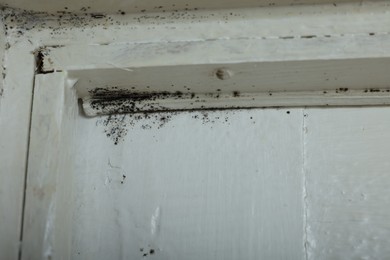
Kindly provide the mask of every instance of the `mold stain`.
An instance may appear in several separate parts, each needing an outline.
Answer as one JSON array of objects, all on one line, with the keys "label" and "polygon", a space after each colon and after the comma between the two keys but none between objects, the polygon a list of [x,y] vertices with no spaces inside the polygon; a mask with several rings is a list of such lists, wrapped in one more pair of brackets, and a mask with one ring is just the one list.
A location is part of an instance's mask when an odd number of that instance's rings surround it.
[{"label": "mold stain", "polygon": [[[184,116],[186,118],[213,129],[215,125],[230,125],[232,117],[241,111],[249,111],[252,109],[243,109],[239,110],[230,109],[226,110],[213,110],[191,111],[182,111],[160,112],[149,113],[117,114],[97,117],[96,126],[100,128],[107,137],[112,141],[114,145],[118,145],[124,142],[129,131],[139,129],[147,131],[158,130],[168,126],[172,121]],[[251,115],[247,118],[251,124],[255,124],[259,123],[254,116]],[[290,115],[294,112],[287,110],[282,109],[280,112]],[[121,184],[125,182],[126,177],[124,174]],[[168,127],[174,128],[176,124],[172,124]],[[140,250],[145,250],[144,248],[140,248]],[[265,108],[256,108],[259,109],[267,109]],[[242,113],[247,116],[247,113]]]},{"label": "mold stain", "polygon": [[140,252],[142,256],[142,257],[146,257],[151,256],[157,253],[158,250],[159,252],[159,249],[156,249],[152,248],[149,244],[148,247],[150,248],[149,250],[145,248],[144,250],[144,248],[140,248]]},{"label": "mold stain", "polygon": [[[137,29],[139,25],[151,25],[146,29],[155,29],[154,25],[172,24],[178,21],[194,23],[209,19],[214,17],[214,13],[208,14],[201,14],[196,12],[200,9],[196,7],[191,8],[187,7],[180,9],[166,10],[161,6],[157,6],[151,10],[143,9],[131,14],[127,19],[120,18],[127,14],[124,10],[119,10],[113,15],[91,12],[89,5],[88,7],[83,7],[76,13],[64,8],[64,10],[59,10],[55,13],[39,12],[27,11],[15,8],[3,7],[1,10],[5,26],[6,33],[17,33],[14,35],[19,36],[30,30],[35,30],[39,31],[46,30],[50,30],[52,35],[66,34],[68,30],[79,29],[83,31],[89,28],[98,27],[106,29],[111,26],[120,26],[133,25],[132,29]],[[176,29],[175,27],[169,26],[165,28]],[[229,16],[224,17],[227,23]],[[234,16],[240,16],[235,14]]]},{"label": "mold stain", "polygon": [[[165,112],[143,113],[111,114],[111,115],[98,117],[96,121],[96,126],[102,129],[103,133],[112,141],[115,146],[123,142],[129,132],[134,129],[141,129],[146,131],[151,130],[157,130],[166,126],[174,119],[181,115],[187,115],[191,119],[199,122],[204,125],[208,125],[212,128],[214,123],[230,125],[230,116],[237,112],[233,110],[215,111],[208,111],[177,111]],[[170,126],[174,128],[174,125]]]},{"label": "mold stain", "polygon": [[175,100],[185,98],[194,98],[195,95],[188,93],[185,94],[179,91],[173,92],[169,92],[165,91],[161,92],[138,92],[129,90],[119,89],[115,87],[107,89],[105,88],[98,88],[89,91],[91,99],[89,103],[90,108],[96,112],[96,114],[106,114],[129,113],[141,112],[143,111],[154,112],[168,110],[157,101],[168,99]]},{"label": "mold stain", "polygon": [[111,139],[114,143],[116,145],[126,136],[128,131],[126,121],[125,123],[126,115],[110,115],[105,119],[103,120],[102,124],[105,126],[104,131],[107,137]]},{"label": "mold stain", "polygon": [[116,145],[123,141],[128,133],[129,129],[134,129],[136,126],[144,130],[157,129],[161,128],[171,120],[174,115],[178,114],[178,112],[167,112],[165,113],[147,113],[125,114],[116,114],[105,116],[99,117],[96,123],[97,127],[102,127],[105,135]]},{"label": "mold stain", "polygon": [[[207,93],[197,94],[189,91],[185,92],[178,91],[174,92],[162,91],[164,92],[155,92],[135,91],[136,87],[128,87],[131,89],[121,89],[117,87],[111,87],[107,88],[97,88],[90,90],[88,97],[83,100],[85,112],[89,116],[128,113],[150,113],[174,111],[212,110],[222,110],[236,108],[240,108],[232,106],[221,108],[217,108],[207,107],[203,105],[198,105],[193,108],[190,106],[196,103],[204,103],[211,99],[220,99],[221,95],[219,92],[215,93]],[[189,103],[190,107],[176,110],[171,109],[167,104],[175,101],[176,100],[185,101]],[[237,91],[233,91],[231,95],[238,98],[241,94]],[[163,102],[168,99],[168,103]]]},{"label": "mold stain", "polygon": [[[191,5],[184,5],[180,5],[164,6],[160,5],[148,8],[148,9],[135,6],[133,12],[127,12],[120,9],[110,14],[104,14],[92,11],[90,6],[86,6],[82,7],[78,10],[70,10],[71,8],[66,7],[54,13],[26,11],[25,10],[3,6],[1,9],[6,34],[12,33],[16,36],[20,36],[31,30],[40,31],[49,30],[51,35],[67,35],[69,31],[75,29],[83,31],[93,28],[99,28],[108,29],[113,26],[128,26],[127,28],[131,30],[137,30],[146,25],[148,30],[155,30],[160,29],[155,26],[165,26],[165,29],[170,29],[175,30],[177,27],[172,25],[179,22],[183,24],[195,24],[207,21],[215,21],[227,23],[236,19],[246,17],[245,13],[234,12],[227,10],[224,12],[215,12]],[[309,39],[323,37],[341,37],[346,36],[343,34],[333,35],[299,35],[275,36],[281,39],[292,39],[296,38]],[[373,36],[378,34],[371,31],[368,35]],[[263,37],[263,39],[274,39],[275,35],[271,37]],[[273,6],[273,2],[268,5]],[[191,29],[190,25],[187,29]]]},{"label": "mold stain", "polygon": [[[96,88],[89,91],[89,95],[92,99],[88,101],[91,109],[95,110],[97,115],[101,114],[97,120],[96,125],[103,129],[104,134],[116,145],[124,141],[128,133],[132,129],[139,128],[145,130],[154,130],[162,128],[166,125],[174,118],[179,115],[187,114],[191,119],[199,121],[203,124],[209,124],[213,129],[213,124],[230,124],[229,120],[230,116],[235,113],[235,109],[248,110],[252,108],[243,108],[231,106],[224,108],[211,108],[201,107],[193,110],[189,109],[183,110],[173,110],[165,108],[159,103],[166,99],[178,99],[189,98],[195,102],[203,102],[203,100],[193,93],[171,92],[134,92],[134,90],[124,89],[117,87],[112,87],[108,88]],[[239,97],[242,93],[235,91],[230,95],[233,97]],[[219,98],[219,92],[216,94],[211,93],[207,96],[214,98]],[[250,117],[252,124],[257,122]],[[284,113],[290,114],[290,110]],[[258,109],[264,109],[260,107],[255,107]],[[341,91],[347,91],[346,88]]]}]

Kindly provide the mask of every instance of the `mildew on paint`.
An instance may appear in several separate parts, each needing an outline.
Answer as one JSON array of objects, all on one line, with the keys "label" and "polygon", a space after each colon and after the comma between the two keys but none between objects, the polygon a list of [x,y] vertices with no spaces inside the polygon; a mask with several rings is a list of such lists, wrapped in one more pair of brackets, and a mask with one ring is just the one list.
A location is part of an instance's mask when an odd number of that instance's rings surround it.
[{"label": "mildew on paint", "polygon": [[[216,1],[188,1],[168,0],[164,1],[152,0],[136,0],[129,2],[121,0],[113,0],[108,3],[102,0],[81,0],[76,2],[69,0],[47,2],[43,1],[33,1],[33,3],[26,2],[22,0],[3,0],[2,5],[6,6],[23,8],[28,10],[45,11],[52,13],[60,11],[65,11],[77,13],[94,13],[98,12],[126,14],[127,13],[147,13],[159,11],[168,12],[174,10],[202,9],[231,8],[243,8],[266,7],[283,6],[309,4],[320,4],[333,3],[335,7],[337,6],[335,2],[330,0],[248,0],[236,1],[232,0]],[[349,2],[354,0],[337,0],[336,3]]]},{"label": "mildew on paint", "polygon": [[[89,90],[89,95],[83,98],[83,105],[84,111],[87,116],[92,116],[106,114],[137,113],[148,113],[174,111],[208,110],[219,110],[237,108],[241,107],[230,103],[229,106],[223,107],[216,106],[207,107],[201,103],[207,103],[210,99],[215,100],[232,97],[235,98],[240,97],[240,91],[234,91],[231,93],[225,93],[223,97],[219,90],[215,93],[196,93],[188,91],[186,92],[177,91],[173,92],[165,91],[155,91],[143,92],[116,87],[112,87],[108,88],[96,88],[92,90]],[[175,102],[186,104],[175,109],[165,104],[164,101],[168,101],[171,104]],[[194,104],[200,104],[192,108],[191,108]]]},{"label": "mildew on paint", "polygon": [[104,111],[109,114],[121,113],[125,113],[140,112],[144,110],[155,111],[159,111],[166,110],[169,109],[164,106],[154,102],[154,101],[166,99],[179,99],[185,96],[194,97],[190,94],[185,94],[181,92],[176,92],[172,93],[167,91],[157,92],[134,92],[129,90],[123,89],[119,89],[114,87],[110,89],[99,88],[89,91],[90,95],[91,95],[89,105],[92,110],[99,111]]},{"label": "mildew on paint", "polygon": [[[231,122],[230,118],[237,113],[237,110],[223,110],[219,111],[215,110],[203,110],[201,111],[181,111],[159,112],[150,113],[116,114],[101,116],[97,117],[96,122],[96,126],[101,129],[104,134],[112,141],[114,145],[117,145],[124,141],[129,131],[136,129],[139,129],[147,131],[160,129],[164,127],[174,127],[174,124],[170,125],[171,121],[179,117],[184,115],[194,121],[211,128],[216,124],[229,126]],[[255,117],[251,116],[247,116],[250,124],[262,123],[257,121]],[[292,114],[292,110],[281,109],[279,110],[287,116]]]},{"label": "mildew on paint", "polygon": [[191,112],[185,111],[181,112],[175,111],[170,112],[143,113],[127,114],[113,114],[111,115],[98,117],[95,125],[102,129],[104,134],[116,145],[123,141],[129,130],[136,128],[147,130],[160,129],[169,123],[174,117],[179,115],[182,113],[190,113],[192,119],[199,121],[203,124],[209,124],[218,123],[229,124],[229,116],[235,111],[225,111],[224,116],[211,114],[210,111],[195,111]]},{"label": "mildew on paint", "polygon": [[[66,6],[54,12],[42,12],[30,11],[4,6],[0,7],[4,23],[6,34],[10,33],[17,37],[24,36],[29,30],[40,31],[48,30],[50,35],[65,35],[71,30],[78,29],[86,32],[92,28],[101,28],[107,30],[113,26],[127,26],[128,30],[138,31],[140,28],[148,30],[157,30],[165,25],[165,29],[173,30],[177,29],[175,24],[189,25],[188,30],[191,30],[191,24],[199,24],[212,21],[219,24],[232,22],[238,19],[251,19],[253,14],[244,9],[235,9],[217,10],[200,8],[195,6],[191,3],[185,4],[182,3],[170,6],[155,5],[149,9],[141,9],[135,8],[136,12],[130,13],[120,9],[109,14],[100,12],[92,11],[90,6],[83,6],[76,12],[72,11]],[[294,39],[311,39],[325,37],[342,37],[347,35],[343,33],[321,34],[313,34],[299,33],[298,31],[291,35],[257,35],[263,39],[274,39],[276,38],[289,40]],[[268,17],[273,17],[276,4],[272,1],[267,4],[258,6],[268,6],[262,14]],[[371,31],[366,33],[371,36],[375,36],[390,33],[387,31],[373,32]],[[302,12],[295,12],[297,16],[302,15]],[[314,14],[321,15],[321,9]],[[286,12],[285,15],[291,15],[291,12]],[[312,13],[308,9],[308,14]]]}]

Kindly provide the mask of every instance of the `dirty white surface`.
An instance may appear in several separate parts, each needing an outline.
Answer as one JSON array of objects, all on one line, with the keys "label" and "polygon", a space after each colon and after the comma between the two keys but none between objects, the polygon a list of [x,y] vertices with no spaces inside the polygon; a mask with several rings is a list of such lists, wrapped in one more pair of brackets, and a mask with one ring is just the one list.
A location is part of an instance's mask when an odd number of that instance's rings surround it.
[{"label": "dirty white surface", "polygon": [[302,109],[288,110],[244,110],[236,111],[167,113],[152,115],[144,120],[125,115],[117,115],[86,119],[78,109],[71,82],[64,83],[64,72],[36,76],[31,132],[30,153],[28,166],[26,208],[22,250],[22,259],[59,258],[86,259],[141,259],[145,257],[160,259],[236,259],[242,257],[249,259],[269,258],[282,259],[301,259],[305,256],[304,248],[303,169],[302,134],[303,116]]},{"label": "dirty white surface", "polygon": [[[125,43],[131,39],[136,42],[159,42],[162,34],[165,41],[179,41],[185,39],[217,39],[227,34],[235,37],[262,36],[268,38],[292,35],[323,34],[367,34],[367,45],[379,46],[377,50],[381,50],[380,37],[388,32],[388,1],[351,5],[264,9],[271,14],[263,17],[257,9],[241,17],[250,18],[246,24],[228,16],[224,21],[209,19],[179,19],[172,16],[164,23],[142,17],[115,15],[103,19],[56,17],[44,22],[38,16],[20,21],[6,13],[7,34],[4,66],[6,71],[0,105],[0,218],[0,259],[18,259],[25,175],[28,171],[22,247],[22,259],[61,258],[100,259],[133,257],[142,258],[143,254],[158,259],[238,259],[274,258],[278,259],[385,259],[389,254],[386,244],[390,235],[388,223],[388,192],[385,187],[389,183],[387,156],[389,108],[291,109],[244,110],[238,111],[210,112],[205,119],[203,113],[170,115],[169,120],[154,117],[150,119],[119,117],[87,119],[80,114],[72,88],[67,88],[64,72],[41,75],[35,104],[30,143],[28,138],[34,75],[34,59],[32,52],[43,45],[74,45],[77,51],[81,45]],[[29,142],[31,154],[27,165],[27,152]]]},{"label": "dirty white surface", "polygon": [[[71,187],[73,195],[71,228],[68,232],[72,242],[71,253],[73,259],[141,259],[145,256],[161,259],[304,259],[303,200],[303,180],[301,142],[302,111],[298,108],[287,115],[286,110],[270,111],[262,110],[218,112],[209,112],[204,122],[202,113],[183,113],[172,116],[171,120],[159,129],[153,123],[154,119],[139,120],[117,146],[102,133],[104,126],[96,127],[96,119],[79,118],[78,123],[78,151],[85,147],[96,153],[76,154],[73,164],[73,182]],[[150,129],[144,129],[148,124],[152,124]]]},{"label": "dirty white surface", "polygon": [[83,13],[83,12],[110,13],[116,13],[127,12],[131,13],[142,12],[152,12],[176,10],[213,9],[222,9],[235,8],[252,7],[275,6],[286,5],[317,4],[350,2],[354,0],[267,0],[243,0],[239,1],[229,0],[216,0],[212,1],[202,0],[194,0],[190,1],[180,0],[115,0],[108,1],[102,0],[83,0],[79,1],[67,0],[54,0],[50,1],[40,0],[1,0],[0,4],[6,6],[40,12],[44,12],[55,13],[59,11]]},{"label": "dirty white surface", "polygon": [[[389,29],[390,23],[388,3],[364,3],[360,5],[332,5],[316,6],[223,10],[216,12],[210,11],[185,12],[181,14],[169,14],[165,13],[129,16],[130,20],[137,21],[126,26],[131,32],[132,42],[116,41],[112,43],[105,41],[88,45],[84,44],[59,45],[49,46],[43,49],[43,72],[68,70],[69,76],[78,80],[76,88],[79,96],[84,98],[84,110],[90,116],[107,113],[110,109],[91,109],[90,89],[114,86],[121,90],[157,92],[166,91],[200,96],[198,103],[188,98],[161,100],[152,106],[171,110],[186,109],[239,107],[361,105],[380,105],[389,104],[389,75],[387,71],[390,61]],[[224,71],[226,78],[217,78],[216,71]],[[175,29],[179,34],[167,37]],[[187,33],[199,30],[200,35]],[[155,39],[155,33],[163,36],[159,39]],[[108,22],[113,18],[107,17],[103,19]]]}]

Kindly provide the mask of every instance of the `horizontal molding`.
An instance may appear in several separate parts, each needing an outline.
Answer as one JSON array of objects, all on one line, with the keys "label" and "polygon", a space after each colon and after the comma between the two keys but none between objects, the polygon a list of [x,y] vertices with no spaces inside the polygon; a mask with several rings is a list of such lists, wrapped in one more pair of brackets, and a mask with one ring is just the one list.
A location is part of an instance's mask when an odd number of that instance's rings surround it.
[{"label": "horizontal molding", "polygon": [[[244,17],[231,22],[228,27],[216,24],[215,20],[204,21],[204,26],[210,30],[222,28],[225,33],[215,37],[200,39],[145,41],[113,43],[89,45],[45,46],[36,52],[40,65],[39,69],[40,73],[65,72],[68,78],[78,81],[75,85],[79,98],[83,99],[85,112],[90,116],[102,114],[129,112],[147,112],[170,110],[216,109],[261,107],[300,106],[388,105],[388,89],[390,89],[390,35],[389,31],[390,19],[386,12],[390,8],[381,2],[358,9],[346,9],[342,15],[336,7],[335,13],[330,12],[326,7],[318,6],[318,16],[308,12],[301,15],[291,15],[284,19],[265,19],[267,26],[275,29],[273,35],[265,32],[265,28],[261,27],[258,32],[251,22],[257,24],[261,22],[261,18],[252,20]],[[107,95],[96,97],[94,91],[104,89]],[[238,37],[240,30],[245,30],[245,37]],[[183,27],[185,23],[177,20],[176,25]],[[322,20],[326,21],[326,27],[317,22]],[[313,31],[313,24],[318,24],[318,30]],[[124,96],[118,95],[118,90],[123,91]],[[385,19],[372,19],[376,15]],[[131,107],[125,107],[130,101]],[[322,14],[323,8],[328,11]],[[105,105],[99,108],[96,104]],[[193,101],[194,97],[201,101]],[[296,12],[296,8],[290,8]]]},{"label": "horizontal molding", "polygon": [[275,93],[241,93],[237,92],[229,94],[201,94],[197,95],[193,94],[169,93],[144,93],[142,98],[127,97],[125,96],[114,98],[95,98],[85,97],[83,100],[83,107],[85,115],[90,117],[100,115],[104,115],[122,113],[138,113],[151,112],[174,111],[211,110],[249,108],[286,107],[331,106],[355,106],[390,105],[390,89],[373,89],[357,91],[343,89],[333,91],[289,92]]},{"label": "horizontal molding", "polygon": [[298,61],[311,60],[333,60],[367,58],[377,58],[390,57],[390,34],[386,33],[378,34],[374,33],[363,35],[328,36],[320,35],[284,36],[275,39],[271,38],[231,39],[220,39],[196,41],[137,43],[105,45],[50,47],[41,50],[43,57],[43,71],[65,70],[69,71],[76,70],[101,69],[112,68],[127,70],[134,68],[162,66],[209,64],[230,64],[256,62]]}]

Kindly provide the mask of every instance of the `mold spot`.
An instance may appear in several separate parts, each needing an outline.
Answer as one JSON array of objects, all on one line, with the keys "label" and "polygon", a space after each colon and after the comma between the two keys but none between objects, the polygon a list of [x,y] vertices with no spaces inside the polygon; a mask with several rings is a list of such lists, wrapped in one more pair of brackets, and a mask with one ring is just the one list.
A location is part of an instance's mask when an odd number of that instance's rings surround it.
[{"label": "mold spot", "polygon": [[[190,117],[200,121],[204,124],[211,124],[216,123],[225,124],[229,124],[229,116],[236,112],[229,109],[222,113],[213,113],[219,110],[201,111],[180,111],[162,112],[146,113],[124,114],[119,114],[99,117],[96,122],[96,126],[103,129],[103,133],[112,141],[114,145],[117,145],[124,141],[129,131],[129,130],[137,128],[145,130],[154,129],[160,129],[170,122],[174,117],[182,114],[189,113]],[[120,183],[124,184],[127,175],[123,174]],[[143,252],[147,249],[141,247],[139,251]]]},{"label": "mold spot", "polygon": [[127,134],[128,131],[126,121],[126,115],[110,115],[103,120],[102,124],[105,125],[104,133],[105,133],[107,137],[111,139],[114,143],[116,145],[121,141],[122,141]]},{"label": "mold spot", "polygon": [[36,63],[36,73],[39,74],[40,74],[44,73],[43,68],[44,64],[43,60],[44,62],[44,54],[43,54],[42,50],[38,50],[36,53],[35,59]]},{"label": "mold spot", "polygon": [[89,91],[91,99],[90,104],[91,109],[95,110],[97,114],[129,113],[133,113],[146,111],[151,112],[164,111],[168,109],[158,103],[160,101],[168,98],[172,99],[191,98],[191,93],[184,94],[179,91],[173,93],[171,92],[138,92],[114,87],[112,88],[98,88]]},{"label": "mold spot", "polygon": [[97,19],[101,19],[106,17],[106,15],[99,13],[95,13],[91,14],[91,17]]}]

